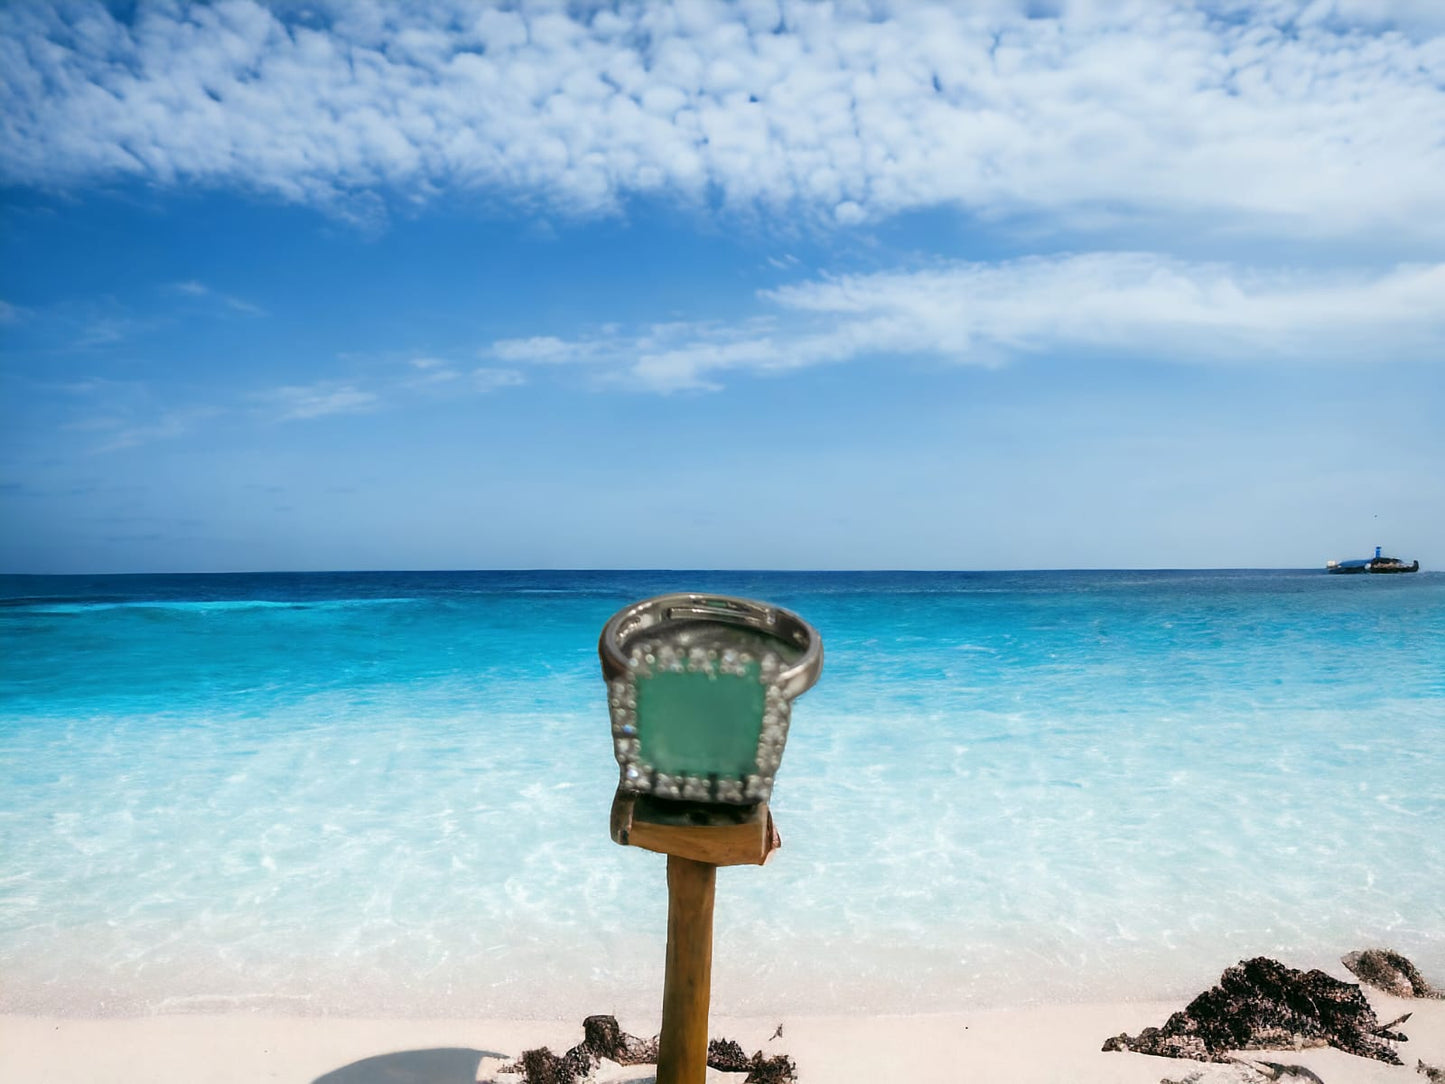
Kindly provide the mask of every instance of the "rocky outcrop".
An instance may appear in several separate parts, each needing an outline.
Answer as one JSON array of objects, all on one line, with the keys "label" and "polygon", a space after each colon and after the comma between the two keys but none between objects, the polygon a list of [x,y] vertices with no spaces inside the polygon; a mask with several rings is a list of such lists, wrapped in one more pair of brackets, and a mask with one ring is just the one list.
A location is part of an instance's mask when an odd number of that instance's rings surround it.
[{"label": "rocky outcrop", "polygon": [[1368,949],[1349,953],[1341,959],[1342,964],[1364,984],[1400,998],[1445,998],[1445,992],[1432,987],[1408,958],[1389,949]]},{"label": "rocky outcrop", "polygon": [[1138,1036],[1118,1035],[1105,1041],[1103,1051],[1125,1050],[1161,1056],[1215,1062],[1227,1061],[1230,1051],[1248,1049],[1293,1049],[1325,1045],[1391,1064],[1402,1064],[1391,1043],[1405,1038],[1381,1025],[1359,986],[1339,981],[1320,971],[1300,972],[1267,957],[1257,957],[1225,970],[1218,985],[1199,995],[1183,1010],[1172,1015],[1161,1028],[1146,1028]]}]

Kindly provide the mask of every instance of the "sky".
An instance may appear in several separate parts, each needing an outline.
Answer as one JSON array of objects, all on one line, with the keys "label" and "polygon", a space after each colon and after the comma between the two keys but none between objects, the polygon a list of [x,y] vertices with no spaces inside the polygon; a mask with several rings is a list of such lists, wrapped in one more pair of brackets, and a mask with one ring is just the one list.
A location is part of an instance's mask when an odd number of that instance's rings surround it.
[{"label": "sky", "polygon": [[1384,550],[1438,569],[1445,555],[1445,9],[1431,0],[873,3],[482,4],[222,1],[0,5],[0,572],[516,568],[1013,568],[1304,567]]}]

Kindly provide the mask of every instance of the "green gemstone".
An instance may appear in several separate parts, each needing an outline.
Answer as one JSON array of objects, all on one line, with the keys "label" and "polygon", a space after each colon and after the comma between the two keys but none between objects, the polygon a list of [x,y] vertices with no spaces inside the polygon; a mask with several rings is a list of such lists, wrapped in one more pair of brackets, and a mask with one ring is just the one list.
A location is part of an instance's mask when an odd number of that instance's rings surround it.
[{"label": "green gemstone", "polygon": [[665,671],[637,679],[636,715],[641,759],[665,774],[736,777],[754,773],[764,705],[764,686],[760,684],[758,663],[750,662],[742,675]]}]

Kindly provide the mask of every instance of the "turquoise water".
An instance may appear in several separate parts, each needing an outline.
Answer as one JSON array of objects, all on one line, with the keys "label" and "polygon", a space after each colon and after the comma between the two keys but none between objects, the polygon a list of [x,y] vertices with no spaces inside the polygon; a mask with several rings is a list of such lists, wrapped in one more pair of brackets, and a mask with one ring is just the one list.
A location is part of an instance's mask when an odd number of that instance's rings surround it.
[{"label": "turquoise water", "polygon": [[0,578],[0,1010],[75,1013],[211,1010],[448,1015],[656,1011],[666,913],[662,858],[611,844],[606,822],[616,775],[594,642],[603,622],[626,601],[690,587],[763,598],[795,609],[822,630],[828,658],[821,683],[799,701],[773,804],[785,847],[766,868],[725,869],[719,876],[714,1006],[721,1013],[942,1010],[981,1004],[1194,993],[1233,960],[1264,951],[1298,966],[1329,965],[1348,949],[1384,943],[1408,953],[1439,983],[1445,973],[1445,575],[1337,578],[1310,571],[920,574],[502,573]]}]

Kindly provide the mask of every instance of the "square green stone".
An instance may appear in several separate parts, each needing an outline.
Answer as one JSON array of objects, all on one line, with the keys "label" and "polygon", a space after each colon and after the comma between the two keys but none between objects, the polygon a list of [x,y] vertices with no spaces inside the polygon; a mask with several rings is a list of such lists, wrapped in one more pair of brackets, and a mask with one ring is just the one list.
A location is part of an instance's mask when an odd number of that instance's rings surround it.
[{"label": "square green stone", "polygon": [[636,679],[636,714],[641,760],[668,775],[739,777],[756,772],[756,759],[764,705],[764,686],[760,683],[758,663],[747,663],[743,674],[711,674],[700,671],[665,671]]}]

